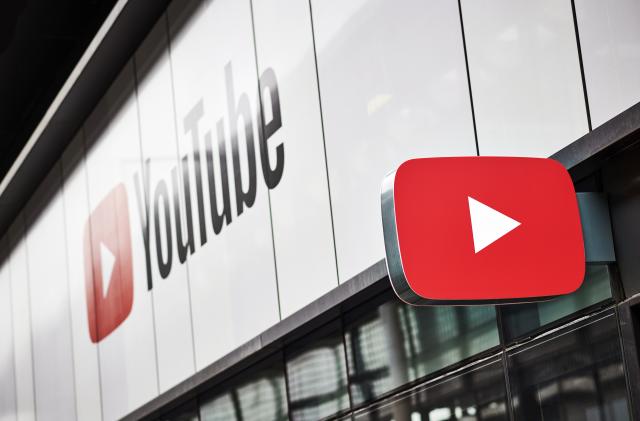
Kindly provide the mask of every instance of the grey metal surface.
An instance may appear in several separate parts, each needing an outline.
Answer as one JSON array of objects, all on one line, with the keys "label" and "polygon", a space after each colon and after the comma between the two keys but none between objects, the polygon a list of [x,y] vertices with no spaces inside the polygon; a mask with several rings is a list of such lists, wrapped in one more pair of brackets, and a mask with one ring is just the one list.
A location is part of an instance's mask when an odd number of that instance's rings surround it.
[{"label": "grey metal surface", "polygon": [[562,163],[569,170],[575,182],[588,175],[604,163],[609,158],[637,141],[640,137],[640,103],[634,105],[557,152],[550,157]]},{"label": "grey metal surface", "polygon": [[395,171],[386,176],[382,183],[381,190],[381,211],[387,270],[392,288],[398,297],[409,304],[416,304],[422,302],[421,298],[411,289],[405,274],[402,262],[397,234],[395,209],[394,194]]}]

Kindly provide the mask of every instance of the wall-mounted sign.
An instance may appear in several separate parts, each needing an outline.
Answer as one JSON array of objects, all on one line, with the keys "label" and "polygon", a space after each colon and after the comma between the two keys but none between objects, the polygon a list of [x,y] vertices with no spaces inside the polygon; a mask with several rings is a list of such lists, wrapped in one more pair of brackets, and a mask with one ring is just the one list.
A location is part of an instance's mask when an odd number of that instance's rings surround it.
[{"label": "wall-mounted sign", "polygon": [[551,159],[498,157],[415,158],[403,163],[383,181],[381,194],[383,227],[388,270],[392,286],[401,299],[412,304],[472,304],[534,301],[570,293],[580,287],[585,273],[585,254],[579,209],[572,180],[562,165]]}]

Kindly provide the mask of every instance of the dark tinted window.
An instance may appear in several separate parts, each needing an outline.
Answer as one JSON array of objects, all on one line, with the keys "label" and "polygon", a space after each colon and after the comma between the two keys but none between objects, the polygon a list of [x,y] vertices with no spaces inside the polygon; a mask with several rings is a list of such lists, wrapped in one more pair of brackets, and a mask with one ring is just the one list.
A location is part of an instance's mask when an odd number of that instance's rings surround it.
[{"label": "dark tinted window", "polygon": [[371,409],[356,413],[353,420],[360,421],[433,421],[462,420],[468,421],[487,420],[508,420],[507,410],[505,380],[502,364],[497,361],[470,370],[466,372],[429,386],[416,388],[408,393],[393,397]]},{"label": "dark tinted window", "polygon": [[241,376],[226,383],[201,399],[200,416],[201,421],[245,420],[268,421],[282,421],[287,420],[287,413],[286,394],[284,378],[284,368],[282,355],[278,354],[249,369]]},{"label": "dark tinted window", "polygon": [[534,331],[545,325],[567,316],[582,309],[611,298],[610,273],[608,266],[604,265],[587,265],[585,279],[581,288],[572,294],[548,301],[539,303],[508,305],[501,307],[505,340],[509,342]]},{"label": "dark tinted window", "polygon": [[611,219],[614,238],[616,261],[626,296],[630,297],[640,292],[640,260],[638,252],[638,244],[640,244],[640,224],[638,224],[638,215],[640,215],[640,164],[640,141],[630,148],[624,149],[624,153],[620,153],[605,162],[601,173],[605,192],[609,200]]},{"label": "dark tinted window", "polygon": [[513,406],[516,420],[573,421],[617,421],[629,419],[624,372],[615,316],[612,312],[585,326],[562,333],[552,338],[544,337],[532,344],[512,352],[509,356],[509,374]]},{"label": "dark tinted window", "polygon": [[317,420],[332,415],[349,408],[345,355],[342,331],[339,323],[332,323],[300,341],[287,349],[287,359],[286,366],[290,403],[291,420]]},{"label": "dark tinted window", "polygon": [[363,312],[357,312],[347,315],[348,322],[345,329],[352,397],[354,404],[373,399],[390,390],[498,345],[499,341],[494,307],[485,306],[467,307],[438,306],[428,307],[416,307],[405,304],[390,293],[379,298],[378,304]]}]

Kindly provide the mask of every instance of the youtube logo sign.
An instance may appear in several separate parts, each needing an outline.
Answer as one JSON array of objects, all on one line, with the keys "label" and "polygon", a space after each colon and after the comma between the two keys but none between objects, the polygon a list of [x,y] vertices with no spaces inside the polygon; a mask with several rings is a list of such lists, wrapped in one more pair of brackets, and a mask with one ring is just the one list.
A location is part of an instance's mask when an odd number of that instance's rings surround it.
[{"label": "youtube logo sign", "polygon": [[93,343],[99,342],[111,333],[128,317],[133,305],[133,281],[131,239],[127,193],[124,185],[120,183],[107,194],[90,215],[85,225],[84,236],[85,283],[90,338]]},{"label": "youtube logo sign", "polygon": [[536,301],[574,292],[582,284],[585,270],[585,256],[581,224],[576,196],[571,178],[562,165],[549,159],[498,157],[417,158],[404,162],[395,172],[387,176],[382,185],[382,218],[388,271],[393,288],[401,299],[412,304],[474,304]]}]

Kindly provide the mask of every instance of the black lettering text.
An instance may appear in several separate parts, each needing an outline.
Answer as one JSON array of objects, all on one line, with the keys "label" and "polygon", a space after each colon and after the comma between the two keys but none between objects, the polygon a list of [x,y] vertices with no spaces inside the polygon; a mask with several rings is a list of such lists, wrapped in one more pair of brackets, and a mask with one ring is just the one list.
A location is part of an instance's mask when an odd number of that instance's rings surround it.
[{"label": "black lettering text", "polygon": [[174,207],[176,230],[178,256],[180,263],[185,263],[188,251],[191,255],[195,250],[195,245],[193,239],[193,226],[190,187],[189,175],[188,156],[182,158],[182,174],[184,190],[185,207],[186,239],[183,232],[180,204],[179,189],[180,189],[179,182],[178,168],[172,169],[172,185],[174,193]]},{"label": "black lettering text", "polygon": [[218,202],[215,189],[215,180],[213,152],[211,133],[207,132],[204,137],[205,143],[209,193],[211,216],[214,234],[218,234],[221,230],[225,221],[227,225],[231,223],[232,217],[230,202],[229,186],[226,151],[225,137],[223,120],[217,121],[218,152],[220,164],[220,179],[222,187],[222,213],[218,209]]},{"label": "black lettering text", "polygon": [[147,278],[147,286],[148,290],[152,290],[153,284],[151,266],[149,226],[149,172],[150,160],[148,159],[143,163],[142,176],[142,180],[141,182],[137,172],[134,176],[134,181],[138,206],[140,221],[142,229],[143,242],[145,250],[145,258]]},{"label": "black lettering text", "polygon": [[[255,149],[251,113],[249,99],[246,93],[241,94],[238,100],[237,106],[234,106],[235,97],[233,83],[231,63],[228,63],[225,67],[225,75],[227,91],[227,99],[230,127],[230,136],[231,140],[235,187],[237,214],[241,215],[245,205],[250,208],[255,202],[257,186],[256,185],[256,166]],[[240,159],[239,152],[238,123],[240,118],[242,118],[246,143],[248,171],[248,184],[247,191],[243,190]]]},{"label": "black lettering text", "polygon": [[[155,229],[156,251],[158,266],[160,274],[163,279],[167,278],[170,273],[172,264],[172,234],[170,217],[169,196],[167,186],[165,180],[160,180],[156,186],[154,197],[154,215]],[[167,255],[166,260],[163,259],[162,246],[162,240],[161,223],[159,216],[160,206],[162,206],[164,217],[165,230],[167,249]]]},{"label": "black lettering text", "polygon": [[204,114],[202,99],[189,111],[184,120],[185,133],[191,132],[193,151],[194,173],[196,184],[197,203],[199,219],[200,245],[204,245],[207,241],[204,207],[200,151],[199,132],[198,123]]},{"label": "black lettering text", "polygon": [[267,68],[261,76],[259,81],[261,93],[260,98],[263,111],[267,105],[264,102],[264,97],[265,91],[269,92],[270,101],[269,105],[272,117],[269,122],[264,121],[265,112],[261,112],[262,118],[258,120],[263,129],[259,131],[259,141],[261,157],[261,162],[264,179],[266,184],[269,189],[273,189],[277,186],[283,175],[284,163],[284,146],[281,142],[276,148],[276,161],[275,168],[271,169],[270,162],[269,151],[267,141],[282,125],[279,96],[275,72],[271,68]]}]

